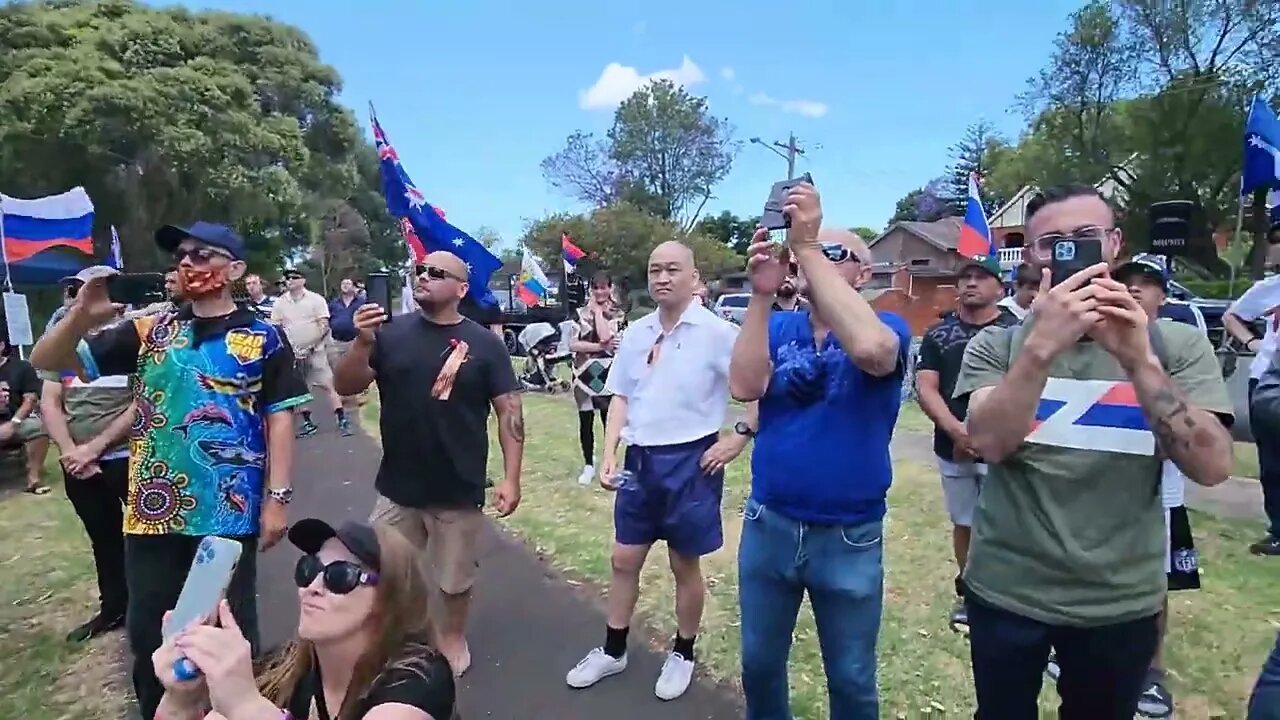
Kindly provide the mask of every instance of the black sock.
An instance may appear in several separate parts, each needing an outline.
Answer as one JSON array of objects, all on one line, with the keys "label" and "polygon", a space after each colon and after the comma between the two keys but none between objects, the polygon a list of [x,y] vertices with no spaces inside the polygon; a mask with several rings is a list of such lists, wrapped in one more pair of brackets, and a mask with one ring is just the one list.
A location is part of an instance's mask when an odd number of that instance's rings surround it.
[{"label": "black sock", "polygon": [[338,408],[334,410],[336,418],[340,422],[345,420],[345,408]]},{"label": "black sock", "polygon": [[311,411],[305,410],[300,412],[304,423],[308,424],[312,423]]},{"label": "black sock", "polygon": [[686,660],[691,662],[695,661],[694,650],[694,644],[697,636],[690,638],[681,637],[677,632],[673,645],[673,652],[681,656]]},{"label": "black sock", "polygon": [[963,580],[961,576],[957,575],[954,582],[956,595],[961,598],[965,598],[965,585]]},{"label": "black sock", "polygon": [[621,659],[626,653],[629,627],[620,629],[606,626],[606,640],[603,649],[606,654],[615,659]]}]

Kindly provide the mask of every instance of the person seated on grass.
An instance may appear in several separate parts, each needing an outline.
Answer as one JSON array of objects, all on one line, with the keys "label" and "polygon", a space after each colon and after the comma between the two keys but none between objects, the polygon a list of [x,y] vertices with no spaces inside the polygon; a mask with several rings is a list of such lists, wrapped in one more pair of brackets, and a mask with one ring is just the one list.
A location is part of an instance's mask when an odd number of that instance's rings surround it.
[{"label": "person seated on grass", "polygon": [[[454,720],[456,699],[453,674],[446,659],[434,649],[427,605],[428,593],[414,548],[393,528],[348,522],[337,528],[315,518],[299,521],[288,533],[289,540],[303,552],[294,571],[301,605],[296,639],[254,666],[249,642],[241,635],[227,602],[220,605],[216,624],[193,626],[165,642],[152,658],[155,671],[166,689],[156,717],[168,720],[270,720],[316,718],[339,720]],[[173,667],[185,657],[202,673],[195,680],[177,680]]]},{"label": "person seated on grass", "polygon": [[[18,356],[17,347],[9,343],[7,333],[0,327],[0,475],[16,474],[20,466],[25,477],[25,491],[35,495],[46,495],[50,490],[41,477],[49,446],[49,438],[38,415],[39,396],[41,383],[32,365]],[[3,482],[9,477],[0,477]]]}]

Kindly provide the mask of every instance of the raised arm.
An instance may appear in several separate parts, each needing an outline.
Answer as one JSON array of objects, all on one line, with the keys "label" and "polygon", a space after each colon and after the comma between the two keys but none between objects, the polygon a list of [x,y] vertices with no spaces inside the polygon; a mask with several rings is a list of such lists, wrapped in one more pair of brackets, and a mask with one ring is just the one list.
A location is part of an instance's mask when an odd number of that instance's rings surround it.
[{"label": "raised arm", "polygon": [[[808,281],[808,298],[857,367],[876,378],[892,374],[897,369],[900,359],[900,343],[898,335],[877,315],[858,290],[849,285],[836,267],[824,256],[818,235],[822,219],[820,201],[816,190],[808,183],[802,183],[790,190],[784,210],[791,217],[791,227],[788,231],[788,242],[792,255]],[[865,247],[852,248],[866,273],[871,258]]]}]

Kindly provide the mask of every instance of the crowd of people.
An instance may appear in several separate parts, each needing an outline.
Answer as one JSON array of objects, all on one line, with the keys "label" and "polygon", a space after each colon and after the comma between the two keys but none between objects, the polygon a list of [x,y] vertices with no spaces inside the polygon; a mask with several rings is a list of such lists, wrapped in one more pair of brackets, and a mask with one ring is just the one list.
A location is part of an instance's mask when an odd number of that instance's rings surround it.
[{"label": "crowd of people", "polygon": [[[478,567],[487,494],[498,517],[519,507],[525,434],[520,385],[495,322],[466,318],[474,297],[465,263],[449,252],[431,252],[417,269],[416,314],[393,317],[348,279],[328,303],[291,270],[274,298],[246,268],[244,241],[224,225],[159,229],[154,240],[172,258],[172,300],[130,312],[108,299],[105,268],[91,268],[67,283],[67,303],[30,354],[39,377],[0,359],[0,379],[11,420],[0,431],[15,437],[36,408],[59,451],[69,497],[89,534],[99,578],[101,613],[71,635],[79,641],[125,626],[133,656],[134,692],[144,718],[443,720],[457,715],[455,679],[472,665],[465,629]],[[1035,719],[1044,676],[1055,680],[1063,718],[1169,717],[1174,703],[1164,682],[1168,592],[1200,587],[1197,559],[1183,499],[1183,484],[1217,485],[1230,476],[1232,407],[1201,317],[1167,298],[1168,275],[1159,264],[1125,260],[1113,211],[1091,186],[1048,189],[1028,206],[1029,243],[1008,298],[994,260],[968,257],[956,268],[957,306],[926,332],[916,366],[920,405],[930,419],[956,563],[951,627],[968,635],[978,718]],[[740,328],[705,309],[694,253],[676,241],[661,243],[648,258],[648,288],[657,310],[626,324],[607,273],[593,276],[587,306],[575,311],[568,329],[584,466],[577,480],[616,491],[604,640],[566,673],[566,684],[582,690],[625,670],[642,569],[655,542],[665,542],[676,593],[673,638],[653,690],[664,701],[681,697],[694,679],[706,588],[700,559],[723,547],[724,468],[750,448],[751,484],[737,553],[743,690],[749,720],[789,719],[788,661],[800,604],[807,594],[815,618],[833,720],[878,718],[877,647],[884,600],[884,524],[893,472],[890,450],[912,338],[904,318],[872,308],[859,291],[872,274],[871,252],[855,234],[823,227],[819,194],[804,183],[789,191],[786,246],[758,230],[747,253],[751,298]],[[376,383],[381,399],[382,460],[372,482],[378,501],[368,521],[289,520],[293,443],[318,431],[308,405],[321,394],[344,435],[362,393]],[[1280,438],[1280,372],[1275,364],[1277,280],[1257,284],[1231,309],[1227,328],[1258,353],[1250,410],[1255,437]],[[216,617],[166,638],[161,631],[201,540],[208,535],[236,539],[244,551]],[[295,638],[282,648],[260,648],[254,556],[286,538],[303,553],[294,570],[301,614]],[[1098,241],[1106,260],[1054,284],[1048,268],[1054,244],[1067,240]],[[1253,693],[1251,719],[1280,713],[1280,639]],[[1280,506],[1275,459],[1259,440],[1269,512]],[[503,475],[488,482],[490,415],[496,415]],[[1275,528],[1254,552],[1280,555]],[[179,657],[199,667],[198,678],[174,674]],[[603,452],[596,457],[595,415],[604,425]],[[730,397],[746,404],[740,417],[728,418]],[[1246,323],[1271,317],[1261,339]]]}]

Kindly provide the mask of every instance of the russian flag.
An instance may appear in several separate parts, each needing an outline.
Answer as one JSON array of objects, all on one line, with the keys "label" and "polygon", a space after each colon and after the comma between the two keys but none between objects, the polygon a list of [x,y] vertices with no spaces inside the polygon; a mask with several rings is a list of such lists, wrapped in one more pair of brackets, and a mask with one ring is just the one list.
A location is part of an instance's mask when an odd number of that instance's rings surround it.
[{"label": "russian flag", "polygon": [[0,210],[3,214],[3,228],[5,261],[11,265],[17,264],[45,250],[58,246],[72,247],[88,256],[93,256],[92,231],[94,219],[94,207],[86,191],[80,186],[62,194],[33,199],[19,199],[0,194]]},{"label": "russian flag", "polygon": [[526,250],[522,253],[522,266],[516,291],[518,298],[524,303],[529,306],[537,305],[549,292],[549,281],[530,252]]},{"label": "russian flag", "polygon": [[971,174],[969,178],[967,207],[957,246],[957,252],[964,258],[981,257],[988,257],[996,255],[996,249],[992,241],[992,236],[980,197],[976,174]]},{"label": "russian flag", "polygon": [[562,232],[562,237],[561,241],[562,249],[562,255],[565,267],[566,274],[572,272],[576,267],[577,262],[582,258],[586,256],[585,252],[574,244],[567,232]]}]

